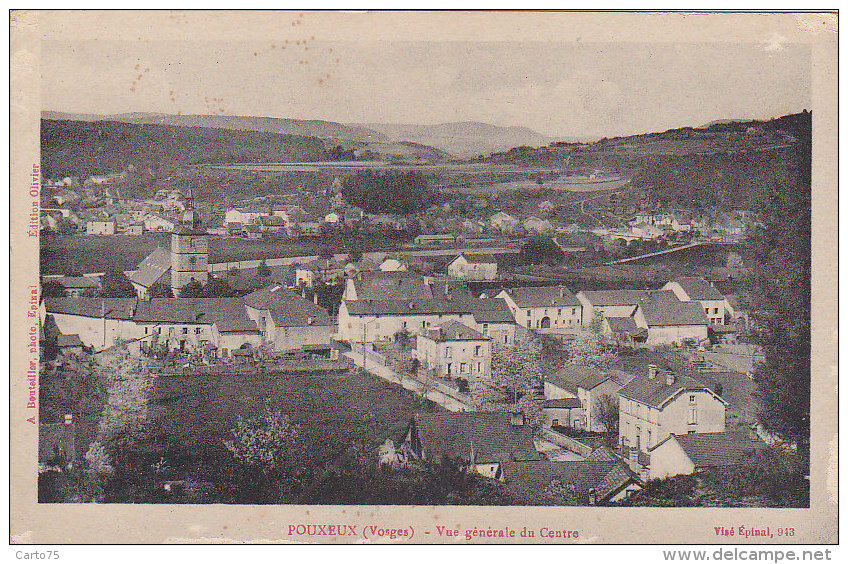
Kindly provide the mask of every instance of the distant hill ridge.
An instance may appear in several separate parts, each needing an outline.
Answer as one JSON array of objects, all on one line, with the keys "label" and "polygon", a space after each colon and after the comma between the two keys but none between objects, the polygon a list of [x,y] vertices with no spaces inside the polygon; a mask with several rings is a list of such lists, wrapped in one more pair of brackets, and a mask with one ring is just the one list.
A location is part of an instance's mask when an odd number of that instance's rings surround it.
[{"label": "distant hill ridge", "polygon": [[549,144],[552,139],[533,130],[522,126],[498,126],[481,122],[465,121],[428,125],[389,123],[366,123],[361,126],[385,135],[393,141],[410,141],[434,147],[462,158],[484,155],[520,146],[539,147]]},{"label": "distant hill ridge", "polygon": [[150,124],[189,127],[199,127],[307,136],[325,139],[337,139],[362,142],[386,142],[390,140],[384,135],[360,126],[351,126],[331,121],[245,116],[201,115],[182,115],[138,112],[109,115],[74,114],[46,111],[42,113],[42,119],[82,121],[108,121],[139,124]]}]

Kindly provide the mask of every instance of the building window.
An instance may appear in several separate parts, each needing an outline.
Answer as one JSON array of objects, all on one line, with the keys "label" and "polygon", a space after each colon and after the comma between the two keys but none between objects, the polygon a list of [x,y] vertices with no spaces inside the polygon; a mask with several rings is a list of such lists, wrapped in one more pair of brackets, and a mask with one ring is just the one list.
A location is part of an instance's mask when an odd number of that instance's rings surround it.
[{"label": "building window", "polygon": [[651,430],[647,430],[647,435],[646,446],[649,447],[652,445],[652,441],[651,443],[652,438],[652,434]]},{"label": "building window", "polygon": [[528,320],[527,322],[527,326],[528,328],[532,328],[532,322]]},{"label": "building window", "polygon": [[572,308],[572,315],[575,315],[576,313],[576,308]]},{"label": "building window", "polygon": [[695,434],[696,432],[697,431],[693,429],[689,429],[691,430],[688,430],[688,434]]},{"label": "building window", "polygon": [[689,399],[690,404],[695,404],[696,402],[696,397],[695,395],[691,395],[690,394]]},{"label": "building window", "polygon": [[695,408],[690,408],[689,413],[688,419],[688,423],[691,425],[697,424],[697,409]]},{"label": "building window", "polygon": [[719,311],[718,307],[715,307],[714,310],[714,314],[718,314],[719,312]]},{"label": "building window", "polygon": [[476,369],[478,374],[481,373],[482,373],[482,364],[481,362],[477,362],[477,367]]},{"label": "building window", "polygon": [[460,371],[459,369],[460,374],[464,374],[466,371],[466,363],[461,363],[460,366]]},{"label": "building window", "polygon": [[182,330],[182,334],[188,334],[188,329],[187,327],[183,327]]},{"label": "building window", "polygon": [[402,322],[402,326],[405,330],[407,327],[407,322],[405,321]]},{"label": "building window", "polygon": [[201,334],[201,328],[197,327],[199,328],[195,328],[195,334]]},{"label": "building window", "polygon": [[529,310],[526,310],[526,314],[528,317],[531,316],[531,310],[527,309]]},{"label": "building window", "polygon": [[445,347],[445,357],[449,358],[450,357],[452,356],[452,348],[448,346],[449,347]]},{"label": "building window", "polygon": [[708,314],[709,314],[709,312],[710,308],[704,308],[705,313]]},{"label": "building window", "polygon": [[476,346],[475,347],[475,356],[479,356],[478,357],[482,355],[482,346],[478,345]]},{"label": "building window", "polygon": [[559,426],[559,420],[557,419],[552,419],[551,424],[552,428],[553,427]]}]

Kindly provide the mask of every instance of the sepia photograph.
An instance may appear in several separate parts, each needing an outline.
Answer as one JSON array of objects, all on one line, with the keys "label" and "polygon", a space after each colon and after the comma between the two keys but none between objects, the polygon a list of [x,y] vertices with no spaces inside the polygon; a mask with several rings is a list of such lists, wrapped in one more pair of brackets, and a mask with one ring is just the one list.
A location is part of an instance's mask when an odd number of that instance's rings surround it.
[{"label": "sepia photograph", "polygon": [[[39,524],[52,510],[71,515],[88,506],[143,517],[190,509],[199,523],[205,506],[217,515],[278,510],[275,532],[249,538],[280,538],[299,542],[690,542],[662,536],[663,521],[704,519],[692,538],[698,542],[836,542],[835,341],[818,355],[814,340],[836,333],[836,256],[823,272],[813,263],[814,232],[825,252],[835,253],[835,14],[697,14],[705,33],[688,33],[696,23],[678,13],[11,12],[13,148],[29,142],[19,170],[21,376],[12,376],[13,447],[27,442],[18,477],[30,487],[20,543],[39,538]],[[656,538],[628,539],[596,524],[601,516],[621,522],[656,515]],[[27,28],[35,45],[16,101],[16,32]],[[423,517],[444,506],[469,510],[444,523]],[[758,518],[724,519],[715,510],[750,510]],[[829,224],[814,223],[814,201],[824,202]],[[47,538],[99,542],[90,531]],[[166,542],[140,530],[122,542]],[[15,112],[29,128],[14,141]],[[357,506],[357,518],[338,518],[342,506]],[[527,32],[496,33],[525,21]]]}]

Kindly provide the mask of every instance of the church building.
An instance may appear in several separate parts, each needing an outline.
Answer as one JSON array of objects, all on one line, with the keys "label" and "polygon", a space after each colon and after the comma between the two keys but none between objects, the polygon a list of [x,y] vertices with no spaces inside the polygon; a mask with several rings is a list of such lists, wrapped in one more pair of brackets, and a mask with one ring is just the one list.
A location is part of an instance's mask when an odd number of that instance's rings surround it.
[{"label": "church building", "polygon": [[162,248],[157,248],[140,263],[138,268],[129,277],[140,299],[151,299],[150,290],[157,283],[169,287],[175,297],[179,297],[182,289],[192,281],[205,285],[208,279],[208,235],[197,212],[191,206],[190,196],[186,203],[186,208],[172,235],[170,252]]}]

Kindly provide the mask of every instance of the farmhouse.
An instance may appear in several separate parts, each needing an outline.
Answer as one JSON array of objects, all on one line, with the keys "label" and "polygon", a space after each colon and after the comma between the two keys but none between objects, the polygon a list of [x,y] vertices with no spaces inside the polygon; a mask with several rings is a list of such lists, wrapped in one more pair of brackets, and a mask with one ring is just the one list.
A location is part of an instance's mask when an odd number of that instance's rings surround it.
[{"label": "farmhouse", "polygon": [[86,235],[115,235],[115,221],[88,221],[86,225]]},{"label": "farmhouse", "polygon": [[491,378],[491,340],[475,330],[457,321],[452,320],[438,327],[434,327],[420,333],[416,341],[416,354],[424,369],[432,370],[437,376],[451,378],[461,378],[467,381]]},{"label": "farmhouse", "polygon": [[90,276],[59,276],[61,277],[50,278],[49,280],[58,284],[62,289],[63,295],[67,297],[80,297],[84,295],[94,296],[100,288],[100,281],[98,277]]},{"label": "farmhouse", "polygon": [[84,298],[45,298],[42,302],[40,314],[43,323],[48,314],[52,316],[59,331],[66,335],[79,335],[82,343],[99,351],[111,346],[119,340],[127,341],[135,339],[142,335],[133,319],[137,304],[136,298]]},{"label": "farmhouse", "polygon": [[672,291],[681,302],[699,302],[711,326],[724,325],[729,321],[730,315],[727,300],[711,283],[702,278],[696,277],[681,277],[667,283],[662,289]]},{"label": "farmhouse", "polygon": [[551,503],[588,506],[605,504],[623,499],[641,488],[641,481],[622,461],[562,461],[536,460],[534,461],[507,461],[502,463],[497,478],[505,483],[508,490],[525,503]]},{"label": "farmhouse", "polygon": [[438,326],[452,320],[458,321],[470,327],[476,324],[467,302],[442,299],[425,299],[377,299],[343,300],[339,308],[339,338],[348,342],[369,343],[376,341],[392,339],[396,333],[404,330],[419,334],[432,327]]},{"label": "farmhouse", "polygon": [[140,336],[140,341],[149,347],[165,346],[168,350],[179,350],[195,352],[213,352],[214,356],[227,357],[235,350],[241,348],[255,348],[261,344],[261,336],[256,325],[247,314],[243,300],[239,298],[156,298],[148,301],[140,300],[132,320],[137,326]]},{"label": "farmhouse", "polygon": [[641,299],[646,295],[646,291],[636,290],[618,290],[588,291],[584,290],[577,293],[576,297],[583,306],[583,322],[588,325],[597,317],[629,317],[633,315]]},{"label": "farmhouse", "polygon": [[668,344],[681,344],[685,341],[701,342],[708,338],[707,319],[699,304],[690,302],[681,302],[671,290],[650,291],[639,301],[639,305],[633,315],[637,326],[647,329],[648,333],[646,345],[650,347]]},{"label": "farmhouse", "polygon": [[526,337],[527,330],[520,327],[516,324],[507,303],[502,298],[481,298],[479,299],[470,299],[468,303],[475,322],[475,327],[483,336],[491,338],[493,346],[509,346]]},{"label": "farmhouse", "polygon": [[293,291],[275,283],[245,296],[244,301],[247,310],[247,314],[259,329],[263,343],[272,344],[273,350],[284,352],[306,347],[314,350],[318,347],[330,348],[332,328],[332,323],[326,310],[303,298]]},{"label": "farmhouse", "polygon": [[418,459],[438,463],[447,457],[472,471],[491,478],[496,477],[502,464],[508,461],[528,461],[541,459],[534,446],[532,428],[522,425],[515,425],[509,413],[496,412],[438,412],[430,414],[416,414],[411,421],[404,436],[404,443]]},{"label": "farmhouse", "polygon": [[505,300],[513,314],[515,322],[520,325],[540,332],[557,333],[572,332],[582,328],[582,304],[566,286],[549,286],[547,287],[522,287],[503,290],[496,296]]},{"label": "farmhouse", "polygon": [[766,448],[766,444],[753,431],[748,433],[730,432],[699,433],[678,435],[672,434],[662,441],[650,448],[651,465],[650,470],[650,479],[657,479],[684,474],[691,474],[710,468],[721,468],[739,464],[745,455]]},{"label": "farmhouse", "polygon": [[492,256],[478,255],[473,255],[467,258],[464,254],[460,254],[448,264],[447,269],[448,276],[456,279],[476,281],[493,280],[497,278],[498,263]]}]

